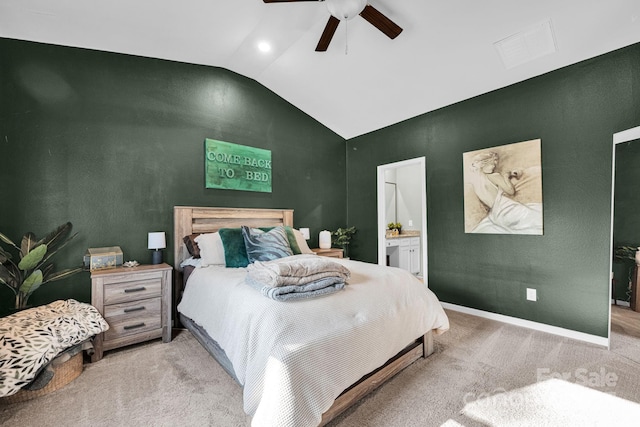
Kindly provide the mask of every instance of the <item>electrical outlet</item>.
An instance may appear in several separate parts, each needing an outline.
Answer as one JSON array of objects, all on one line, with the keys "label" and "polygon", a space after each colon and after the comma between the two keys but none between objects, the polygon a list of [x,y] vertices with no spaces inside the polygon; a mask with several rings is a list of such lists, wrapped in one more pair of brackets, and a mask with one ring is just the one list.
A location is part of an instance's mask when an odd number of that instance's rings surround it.
[{"label": "electrical outlet", "polygon": [[411,220],[408,221],[408,226],[411,227],[413,226],[413,221]]},{"label": "electrical outlet", "polygon": [[536,289],[531,288],[527,288],[526,291],[526,296],[527,300],[532,301],[537,301],[537,293]]}]

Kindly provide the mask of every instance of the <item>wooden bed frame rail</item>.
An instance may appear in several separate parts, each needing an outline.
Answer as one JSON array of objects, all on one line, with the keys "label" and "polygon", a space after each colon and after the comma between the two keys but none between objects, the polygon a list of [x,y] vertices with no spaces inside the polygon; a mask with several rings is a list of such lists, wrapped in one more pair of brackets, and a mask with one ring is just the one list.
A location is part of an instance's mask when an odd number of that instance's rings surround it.
[{"label": "wooden bed frame rail", "polygon": [[356,383],[345,391],[335,400],[333,405],[323,414],[322,421],[320,426],[324,426],[359,400],[376,389],[388,380],[420,358],[426,358],[434,352],[433,337],[433,332],[429,331],[422,337],[417,340],[391,359],[380,368],[362,378]]}]

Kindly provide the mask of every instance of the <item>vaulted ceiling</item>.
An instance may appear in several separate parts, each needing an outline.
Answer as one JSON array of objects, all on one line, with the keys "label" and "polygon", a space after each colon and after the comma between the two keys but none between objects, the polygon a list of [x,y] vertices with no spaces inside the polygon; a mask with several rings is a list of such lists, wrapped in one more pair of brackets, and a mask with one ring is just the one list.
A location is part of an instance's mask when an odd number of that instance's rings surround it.
[{"label": "vaulted ceiling", "polygon": [[[393,41],[360,16],[340,24],[326,52],[316,52],[315,48],[329,17],[325,1],[286,1],[266,4],[261,0],[108,0],[1,0],[0,5],[0,37],[26,40],[143,56],[225,68],[256,80],[346,139],[352,138],[450,104],[533,77],[640,41],[640,0],[542,0],[530,1],[494,0],[369,0],[370,4],[401,27],[403,32]],[[529,31],[548,21],[555,39],[556,52],[510,68],[505,66],[494,44],[517,33]],[[265,53],[258,49],[259,42],[269,43],[271,50]]]}]

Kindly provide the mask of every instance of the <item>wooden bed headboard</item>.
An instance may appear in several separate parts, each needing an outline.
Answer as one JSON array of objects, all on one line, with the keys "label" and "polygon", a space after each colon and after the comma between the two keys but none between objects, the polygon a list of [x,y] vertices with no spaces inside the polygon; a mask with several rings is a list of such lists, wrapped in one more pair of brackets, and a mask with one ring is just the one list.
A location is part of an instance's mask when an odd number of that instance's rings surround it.
[{"label": "wooden bed headboard", "polygon": [[183,271],[179,264],[189,256],[183,241],[184,236],[193,234],[212,233],[222,228],[233,228],[245,225],[253,227],[268,227],[281,225],[293,226],[293,210],[289,209],[230,208],[218,207],[192,207],[174,206],[174,267],[177,273]]}]

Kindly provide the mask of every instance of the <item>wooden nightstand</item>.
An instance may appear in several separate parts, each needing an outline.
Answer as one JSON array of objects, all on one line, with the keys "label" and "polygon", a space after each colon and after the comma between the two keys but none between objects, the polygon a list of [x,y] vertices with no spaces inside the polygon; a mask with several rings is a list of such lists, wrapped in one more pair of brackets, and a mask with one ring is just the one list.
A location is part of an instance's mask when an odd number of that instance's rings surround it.
[{"label": "wooden nightstand", "polygon": [[94,340],[94,353],[91,358],[92,362],[100,360],[105,351],[161,337],[165,343],[171,341],[171,277],[173,268],[165,263],[156,265],[141,265],[137,267],[120,267],[113,269],[92,271],[91,275],[92,289],[92,304],[102,315],[110,326],[109,330],[96,336]]},{"label": "wooden nightstand", "polygon": [[319,249],[321,248],[312,248],[311,250],[315,253],[322,256],[338,258],[343,258],[343,249],[339,248]]}]

